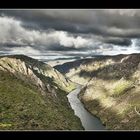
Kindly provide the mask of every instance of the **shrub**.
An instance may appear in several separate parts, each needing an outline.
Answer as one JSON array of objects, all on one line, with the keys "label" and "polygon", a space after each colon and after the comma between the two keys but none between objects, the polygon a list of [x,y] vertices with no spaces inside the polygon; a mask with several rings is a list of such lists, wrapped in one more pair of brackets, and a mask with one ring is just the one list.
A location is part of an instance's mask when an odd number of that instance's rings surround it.
[{"label": "shrub", "polygon": [[114,91],[112,96],[114,97],[118,97],[125,93],[126,92],[130,89],[134,87],[132,86],[134,86],[132,82],[128,81],[121,81],[119,82],[118,82],[113,90]]}]

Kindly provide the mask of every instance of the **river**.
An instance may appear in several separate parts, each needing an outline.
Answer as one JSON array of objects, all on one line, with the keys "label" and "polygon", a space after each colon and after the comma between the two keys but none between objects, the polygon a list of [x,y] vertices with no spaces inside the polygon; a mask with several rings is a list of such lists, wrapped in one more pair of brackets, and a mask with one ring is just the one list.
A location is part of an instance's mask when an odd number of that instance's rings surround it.
[{"label": "river", "polygon": [[77,89],[74,90],[67,95],[68,99],[69,102],[71,106],[74,111],[75,115],[79,117],[83,126],[85,130],[105,130],[105,127],[97,117],[95,117],[88,112],[84,107],[83,103],[79,100],[78,96],[77,96],[82,88],[82,86],[80,85],[78,85]]}]

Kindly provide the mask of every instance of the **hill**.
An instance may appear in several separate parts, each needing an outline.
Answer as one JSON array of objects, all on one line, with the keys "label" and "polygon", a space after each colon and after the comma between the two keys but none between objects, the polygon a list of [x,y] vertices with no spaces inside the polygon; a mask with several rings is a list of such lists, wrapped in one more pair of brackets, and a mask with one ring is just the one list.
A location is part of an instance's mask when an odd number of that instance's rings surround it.
[{"label": "hill", "polygon": [[79,119],[74,115],[74,111],[71,109],[68,101],[66,96],[71,90],[75,88],[75,85],[69,80],[59,72],[50,66],[42,62],[23,55],[15,55],[11,56],[1,56],[0,59],[0,130],[78,130],[83,128]]},{"label": "hill", "polygon": [[[94,58],[88,59],[84,59],[73,62],[66,63],[60,66],[55,66],[56,69],[64,72],[72,81],[85,85],[80,94],[79,97],[84,104],[85,108],[94,115],[101,119],[102,123],[105,124],[107,129],[118,130],[140,130],[140,54],[131,54],[127,55],[105,56],[99,56]],[[70,67],[65,68],[66,65]]]}]

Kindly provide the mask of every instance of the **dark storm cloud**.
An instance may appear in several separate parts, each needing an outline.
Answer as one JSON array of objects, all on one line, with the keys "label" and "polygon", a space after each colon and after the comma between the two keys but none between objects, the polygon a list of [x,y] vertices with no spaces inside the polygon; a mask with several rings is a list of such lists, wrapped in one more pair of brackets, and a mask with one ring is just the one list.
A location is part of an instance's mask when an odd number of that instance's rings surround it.
[{"label": "dark storm cloud", "polygon": [[105,50],[111,50],[116,49],[116,51],[120,51],[116,48],[122,47],[120,50],[125,50],[133,45],[132,40],[137,39],[135,45],[139,46],[140,30],[140,10],[123,10],[118,10],[0,10],[0,30],[2,34],[0,34],[0,46],[5,46],[8,48],[15,48],[20,47],[23,51],[27,51],[23,47],[27,46],[30,51],[34,51],[35,53],[39,53],[38,51],[48,50],[57,51],[85,51],[93,50],[96,52],[101,53]]},{"label": "dark storm cloud", "polygon": [[[74,46],[72,47],[68,47],[57,45],[52,45],[54,46],[46,47],[48,48],[44,47],[43,50],[47,50],[58,51],[84,51],[85,49],[85,51],[89,49],[86,47],[86,46],[82,48],[75,48]],[[37,47],[38,47],[38,46],[37,45]]]},{"label": "dark storm cloud", "polygon": [[132,43],[130,39],[120,38],[111,38],[107,39],[104,39],[104,42],[107,43],[116,45],[125,46],[130,46]]},{"label": "dark storm cloud", "polygon": [[13,16],[23,21],[23,25],[27,28],[31,28],[46,29],[52,28],[56,30],[60,30],[67,31],[74,33],[86,33],[86,34],[90,33],[102,36],[109,36],[127,38],[127,37],[132,38],[136,38],[140,37],[140,11],[138,10],[5,10],[0,10],[0,13],[6,15]]}]

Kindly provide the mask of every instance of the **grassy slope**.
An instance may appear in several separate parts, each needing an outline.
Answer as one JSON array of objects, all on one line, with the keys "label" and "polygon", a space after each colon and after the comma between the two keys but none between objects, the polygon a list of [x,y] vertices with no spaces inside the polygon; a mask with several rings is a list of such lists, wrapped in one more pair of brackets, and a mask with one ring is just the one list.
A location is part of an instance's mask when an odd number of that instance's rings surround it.
[{"label": "grassy slope", "polygon": [[59,92],[57,99],[52,99],[54,98],[46,94],[46,97],[43,97],[35,87],[29,84],[24,83],[23,81],[19,80],[12,76],[7,73],[0,72],[0,125],[0,129],[44,129],[51,130],[66,129],[70,130],[77,129],[81,129],[81,124],[78,118],[74,116],[74,115],[73,111],[69,108],[67,98],[66,100],[65,92],[61,90]]},{"label": "grassy slope", "polygon": [[18,78],[17,78],[12,74],[8,72],[0,71],[0,128],[1,130],[8,129],[12,130],[16,129],[25,130],[33,129],[54,130],[76,130],[83,129],[80,120],[74,114],[73,110],[71,109],[66,96],[66,91],[62,90],[61,88],[57,88],[57,97],[56,97],[50,93],[45,92],[47,93],[44,97],[36,86],[31,83],[24,82],[24,81]]}]

